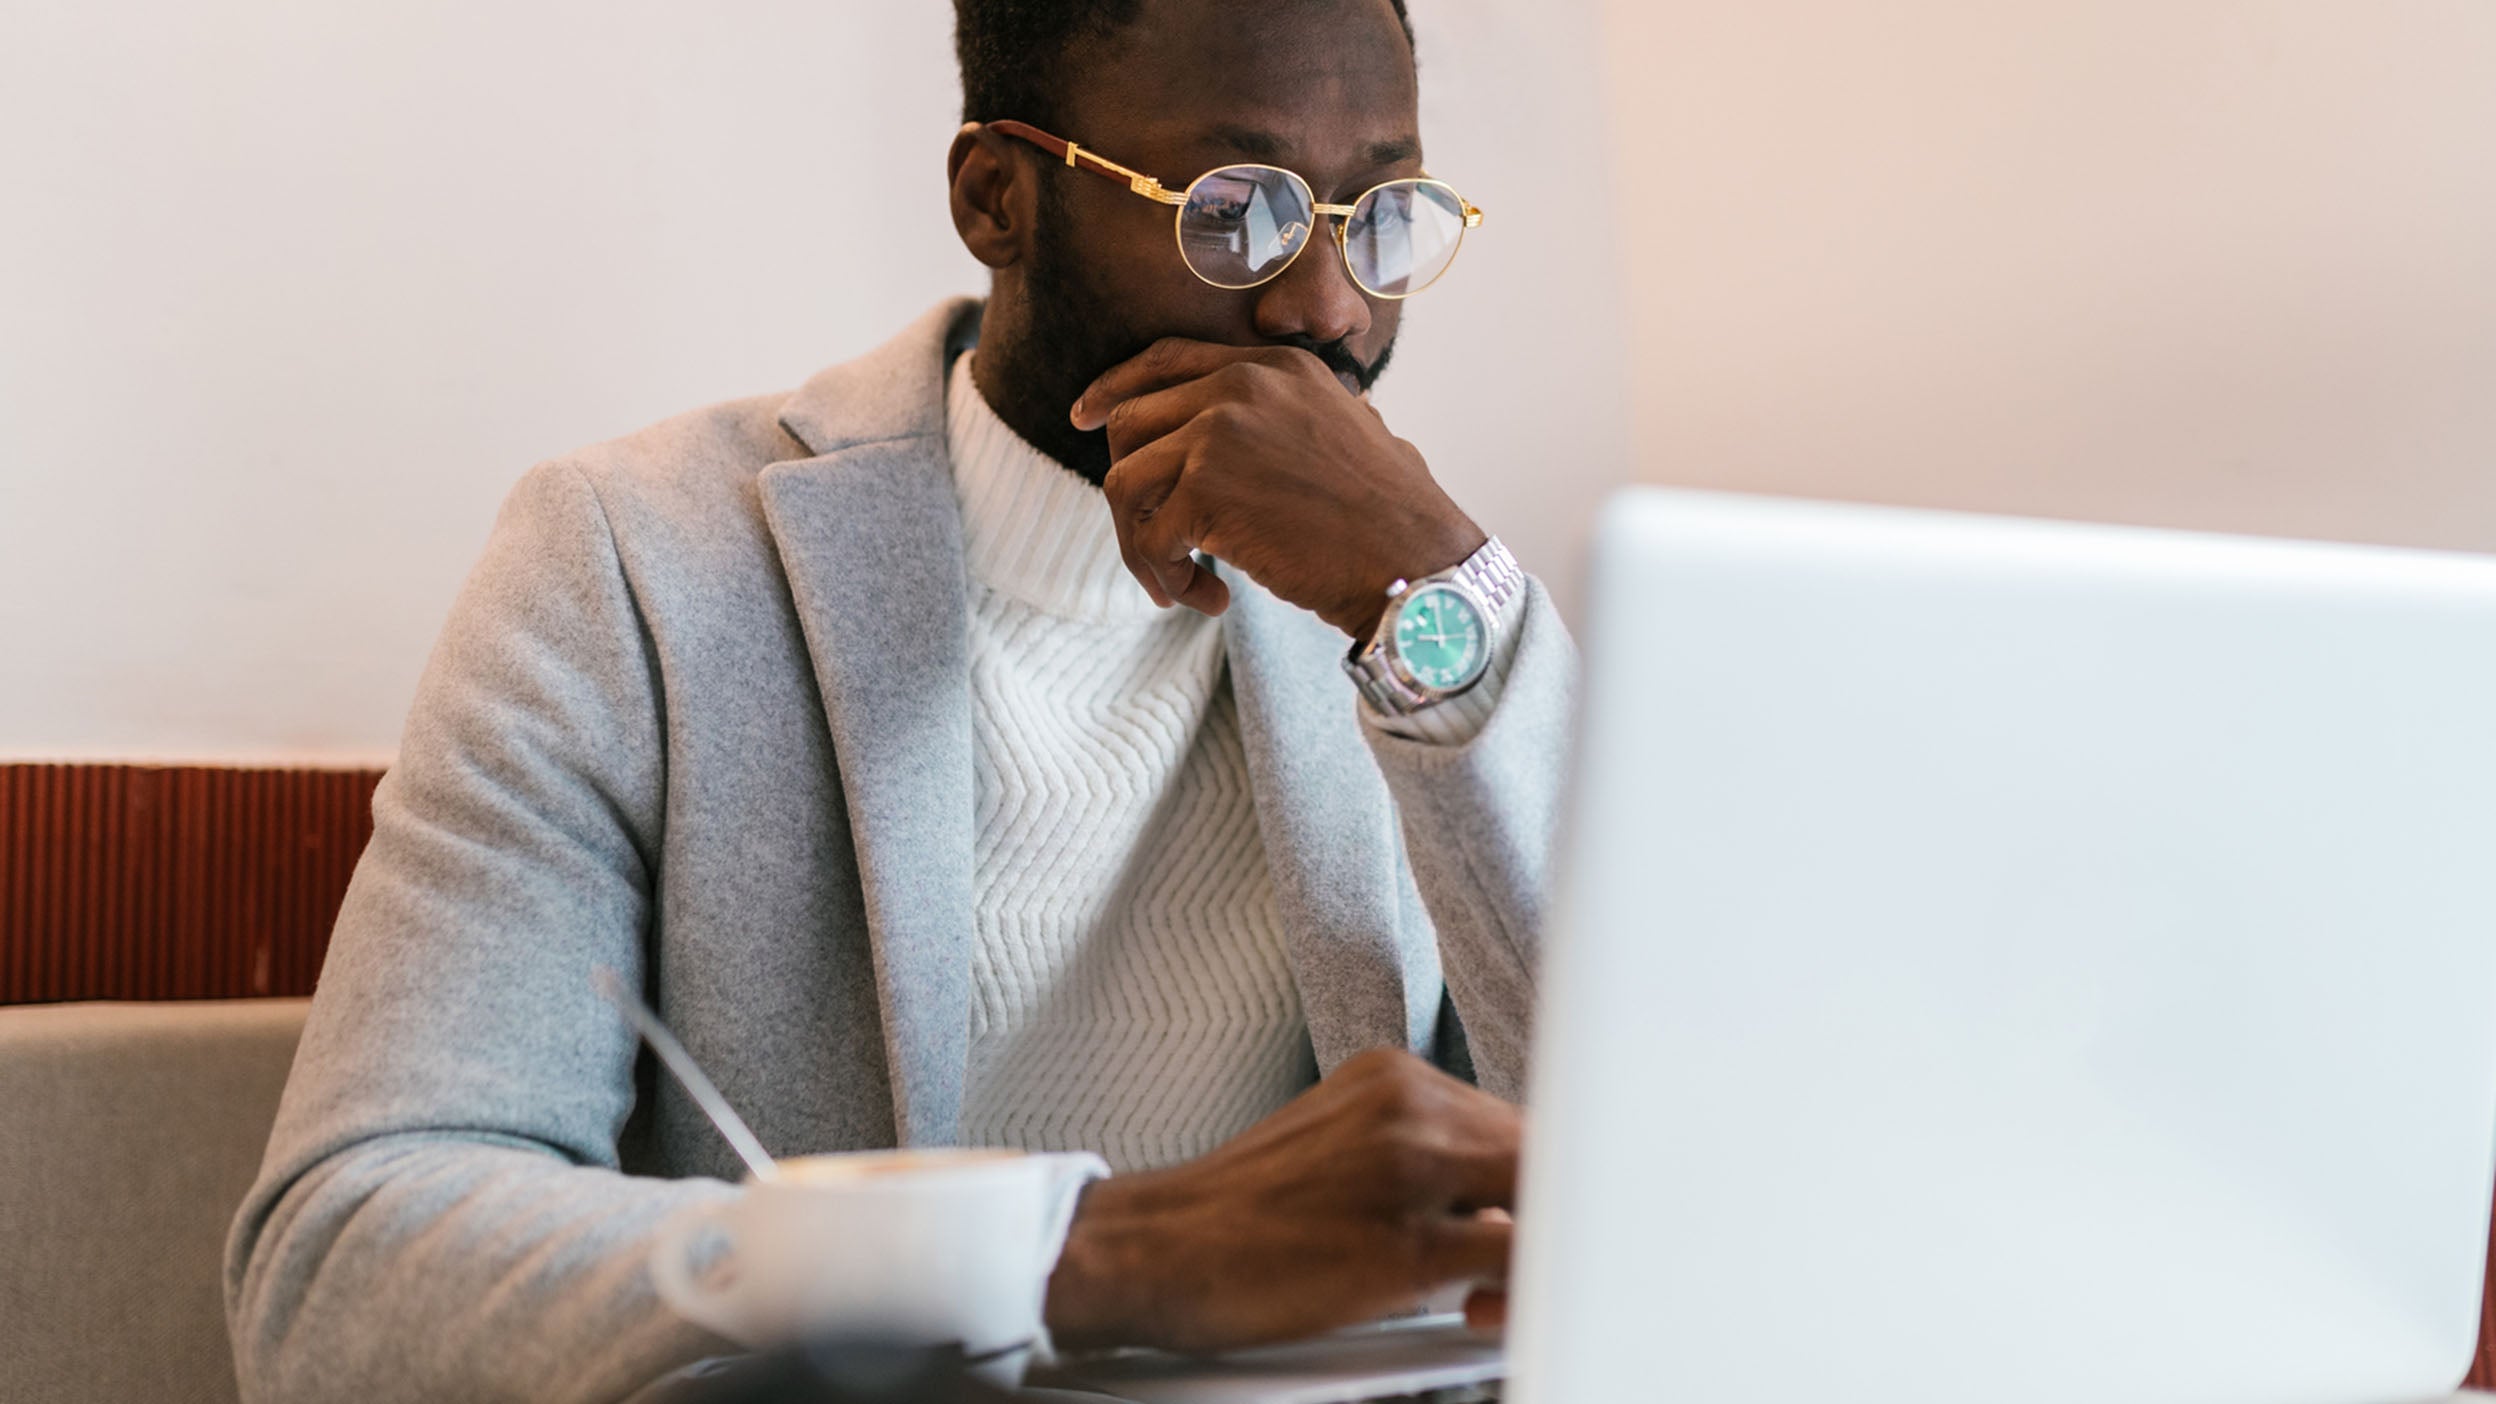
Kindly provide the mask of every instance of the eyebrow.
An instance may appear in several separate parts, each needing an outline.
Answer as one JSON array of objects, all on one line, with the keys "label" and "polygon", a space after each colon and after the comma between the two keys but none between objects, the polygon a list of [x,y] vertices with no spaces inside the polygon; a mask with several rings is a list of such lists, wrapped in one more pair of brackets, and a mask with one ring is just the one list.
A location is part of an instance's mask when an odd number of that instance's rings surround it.
[{"label": "eyebrow", "polygon": [[[1267,130],[1225,123],[1216,125],[1207,132],[1211,140],[1257,161],[1272,162],[1288,156],[1293,148],[1292,143]],[[1421,148],[1417,137],[1408,135],[1372,143],[1364,148],[1362,154],[1369,165],[1382,167],[1400,164],[1418,158]]]}]

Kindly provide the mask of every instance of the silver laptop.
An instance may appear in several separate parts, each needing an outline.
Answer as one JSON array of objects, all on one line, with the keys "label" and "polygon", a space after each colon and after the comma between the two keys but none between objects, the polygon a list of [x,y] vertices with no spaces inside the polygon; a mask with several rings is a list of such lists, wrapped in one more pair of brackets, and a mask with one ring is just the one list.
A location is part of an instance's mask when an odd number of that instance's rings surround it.
[{"label": "silver laptop", "polygon": [[[1511,1404],[1842,1399],[1852,1404],[2382,1404],[2448,1395],[2474,1348],[2496,1158],[2496,560],[1663,491],[1617,497],[1598,534],[1579,771],[1555,925],[1547,937],[1506,1391]],[[1146,1404],[1329,1404],[1387,1394],[1470,1400],[1503,1370],[1497,1349],[1443,1318],[1211,1360],[1127,1356],[1078,1382]]]},{"label": "silver laptop", "polygon": [[1615,1400],[2367,1404],[2445,1396],[2465,1373],[2475,1341],[2496,1164],[2496,559],[1660,491],[1616,498],[1598,533],[1580,766],[1537,1036],[1506,1398],[1518,1404]]}]

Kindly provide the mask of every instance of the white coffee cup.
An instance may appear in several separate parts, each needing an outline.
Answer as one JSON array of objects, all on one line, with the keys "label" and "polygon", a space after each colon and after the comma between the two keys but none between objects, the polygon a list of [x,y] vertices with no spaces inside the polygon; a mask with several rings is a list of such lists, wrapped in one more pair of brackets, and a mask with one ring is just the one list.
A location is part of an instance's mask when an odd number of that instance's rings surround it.
[{"label": "white coffee cup", "polygon": [[648,1262],[659,1296],[686,1319],[747,1346],[763,1347],[821,1335],[853,1335],[905,1346],[960,1346],[982,1375],[1010,1386],[1018,1382],[1040,1337],[1047,1275],[1065,1238],[1080,1184],[1108,1173],[1106,1165],[1092,1155],[939,1149],[820,1155],[778,1162],[776,1179],[747,1185],[744,1194],[691,1209],[663,1225]]}]

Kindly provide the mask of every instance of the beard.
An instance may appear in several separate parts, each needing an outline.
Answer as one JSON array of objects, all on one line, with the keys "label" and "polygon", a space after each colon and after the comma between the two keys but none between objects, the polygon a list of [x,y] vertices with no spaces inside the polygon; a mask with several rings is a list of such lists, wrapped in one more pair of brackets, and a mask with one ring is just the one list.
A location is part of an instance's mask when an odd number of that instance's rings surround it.
[{"label": "beard", "polygon": [[[1067,415],[1078,396],[1102,374],[1137,355],[1169,332],[1141,329],[1121,310],[1119,300],[1094,281],[1095,271],[1070,251],[1061,235],[1067,221],[1059,172],[1044,178],[1038,219],[1024,278],[1022,336],[998,358],[983,347],[981,361],[994,411],[1031,445],[1098,488],[1113,465],[1106,430],[1077,431]],[[1266,344],[1298,347],[1318,357],[1332,372],[1366,392],[1384,372],[1393,352],[1392,340],[1371,363],[1359,360],[1341,338],[1327,343],[1297,334],[1269,339]],[[1203,290],[1208,297],[1232,295],[1208,285]],[[1302,256],[1324,256],[1328,250],[1309,248]]]}]

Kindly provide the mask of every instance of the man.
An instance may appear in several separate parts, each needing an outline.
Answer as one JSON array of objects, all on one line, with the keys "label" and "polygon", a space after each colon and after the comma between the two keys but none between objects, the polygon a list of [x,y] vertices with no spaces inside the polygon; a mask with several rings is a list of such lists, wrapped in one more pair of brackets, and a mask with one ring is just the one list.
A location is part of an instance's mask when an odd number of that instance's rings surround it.
[{"label": "man", "polygon": [[786,393],[712,407],[538,468],[516,489],[431,661],[340,924],[267,1160],[231,1240],[228,1298],[245,1395],[257,1399],[615,1399],[721,1346],[656,1301],[643,1266],[650,1235],[674,1211],[733,1190],[734,1158],[593,991],[591,971],[611,965],[645,990],[774,1154],[953,1143],[1098,1150],[1121,1172],[1086,1188],[1045,1291],[1058,1343],[1217,1346],[1324,1330],[1504,1271],[1539,912],[1575,665],[1557,615],[1367,404],[1407,294],[1441,271],[1472,208],[1422,175],[1411,36],[1392,0],[1073,0],[1058,6],[959,0],[967,120],[948,157],[956,228],[993,275],[988,301],[942,306],[883,348]]}]

